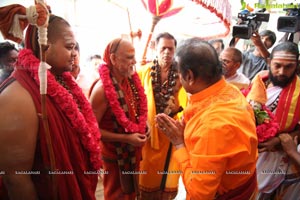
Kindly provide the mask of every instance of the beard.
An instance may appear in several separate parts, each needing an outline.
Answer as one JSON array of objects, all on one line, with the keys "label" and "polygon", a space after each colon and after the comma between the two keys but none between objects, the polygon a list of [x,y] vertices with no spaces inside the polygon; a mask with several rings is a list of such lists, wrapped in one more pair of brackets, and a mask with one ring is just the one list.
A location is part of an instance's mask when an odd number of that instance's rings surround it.
[{"label": "beard", "polygon": [[228,70],[224,67],[222,67],[222,74],[225,76],[227,76],[228,72]]},{"label": "beard", "polygon": [[278,79],[278,76],[273,76],[272,72],[269,69],[269,78],[272,83],[274,86],[278,86],[282,88],[286,87],[289,83],[291,83],[293,79],[296,74],[296,69],[294,72],[290,77],[283,75],[280,76],[281,80]]}]

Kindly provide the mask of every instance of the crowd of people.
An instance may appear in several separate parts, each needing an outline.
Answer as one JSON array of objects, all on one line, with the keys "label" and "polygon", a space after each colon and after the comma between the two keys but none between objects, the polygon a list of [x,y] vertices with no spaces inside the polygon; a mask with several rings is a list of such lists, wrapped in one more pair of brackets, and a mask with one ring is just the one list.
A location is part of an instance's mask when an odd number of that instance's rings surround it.
[{"label": "crowd of people", "polygon": [[[137,68],[136,49],[131,42],[123,38],[114,38],[107,44],[102,56],[97,54],[91,57],[90,73],[84,73],[80,65],[80,46],[68,22],[60,17],[50,13],[48,25],[48,44],[43,57],[37,35],[39,30],[34,24],[27,25],[24,49],[18,49],[10,42],[0,43],[0,199],[71,199],[94,200],[97,183],[101,181],[104,199],[111,200],[157,200],[176,199],[179,188],[179,181],[182,180],[186,194],[184,198],[200,200],[251,199],[263,200],[272,199],[300,199],[300,154],[298,148],[300,133],[300,99],[299,54],[298,44],[288,41],[282,41],[275,45],[276,35],[272,30],[255,31],[251,39],[255,48],[243,52],[235,47],[238,39],[230,46],[225,45],[222,39],[205,41],[196,37],[185,39],[178,43],[176,38],[169,32],[158,33],[154,40],[155,59]],[[40,95],[39,65],[47,65],[47,95]],[[5,11],[10,17],[3,19],[6,23],[0,23],[0,31],[9,30],[8,26],[18,11],[18,5],[9,5]]]}]

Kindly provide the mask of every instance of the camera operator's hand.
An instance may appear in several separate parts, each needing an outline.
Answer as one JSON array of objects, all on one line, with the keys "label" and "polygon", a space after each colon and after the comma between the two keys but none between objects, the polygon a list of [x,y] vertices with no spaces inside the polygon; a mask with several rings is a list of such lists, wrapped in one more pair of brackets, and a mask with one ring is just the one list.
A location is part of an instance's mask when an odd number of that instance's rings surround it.
[{"label": "camera operator's hand", "polygon": [[270,56],[270,54],[267,49],[262,40],[261,37],[257,31],[254,31],[251,37],[251,41],[252,41],[256,48],[256,51],[253,52],[259,54],[258,56],[260,56],[266,59]]},{"label": "camera operator's hand", "polygon": [[256,31],[254,31],[251,37],[251,40],[256,47],[263,45],[264,45],[258,32]]}]

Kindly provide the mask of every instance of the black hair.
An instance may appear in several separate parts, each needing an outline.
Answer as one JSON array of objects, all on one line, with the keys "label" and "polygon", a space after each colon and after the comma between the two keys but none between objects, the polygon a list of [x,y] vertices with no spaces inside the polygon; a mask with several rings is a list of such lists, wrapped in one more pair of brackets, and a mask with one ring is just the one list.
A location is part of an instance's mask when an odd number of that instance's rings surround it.
[{"label": "black hair", "polygon": [[89,60],[98,59],[102,59],[101,55],[97,54],[90,56]]},{"label": "black hair", "polygon": [[286,42],[282,42],[275,46],[272,50],[272,51],[270,55],[270,59],[273,59],[274,53],[278,51],[286,51],[290,53],[295,55],[296,57],[296,62],[298,67],[299,61],[299,52],[298,45],[296,43],[288,41],[284,41]]},{"label": "black hair", "polygon": [[273,31],[269,30],[264,30],[260,32],[259,35],[262,36],[267,36],[270,40],[272,42],[272,46],[276,41],[276,35]]},{"label": "black hair", "polygon": [[285,42],[280,43],[273,48],[271,53],[270,55],[270,59],[273,59],[274,53],[280,51],[286,51],[295,55],[296,57],[297,66],[298,64],[299,52],[298,45],[295,43],[289,41],[285,41]]},{"label": "black hair", "polygon": [[156,41],[155,39],[156,44],[158,44],[160,39],[163,38],[167,39],[171,39],[174,40],[175,46],[176,48],[177,44],[177,41],[173,35],[167,32],[162,32],[164,33],[161,33],[156,36]]},{"label": "black hair", "polygon": [[215,43],[219,43],[217,42],[221,43],[221,45],[222,51],[225,47],[224,43],[222,39],[212,39],[214,40],[210,40],[207,42],[213,45]]},{"label": "black hair", "polygon": [[221,79],[222,73],[222,69],[217,53],[212,45],[207,42],[200,39],[200,38],[195,37],[189,39],[183,40],[179,46],[176,51],[176,55],[178,62],[180,72],[183,78],[184,78],[189,70],[191,70],[196,80],[198,77],[208,84],[212,84],[216,82]]},{"label": "black hair", "polygon": [[0,44],[0,57],[2,57],[6,56],[9,52],[13,50],[18,51],[14,44],[13,44],[9,42],[3,42],[1,43]]}]

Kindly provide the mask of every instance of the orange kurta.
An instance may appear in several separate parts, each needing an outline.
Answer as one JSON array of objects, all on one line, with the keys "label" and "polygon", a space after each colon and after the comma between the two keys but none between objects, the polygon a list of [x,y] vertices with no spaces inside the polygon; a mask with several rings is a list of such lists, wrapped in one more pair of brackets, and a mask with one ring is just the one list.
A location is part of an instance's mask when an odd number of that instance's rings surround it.
[{"label": "orange kurta", "polygon": [[[159,194],[162,177],[163,176],[162,172],[164,169],[167,153],[170,143],[169,139],[155,127],[155,121],[154,121],[156,113],[151,77],[150,73],[152,68],[150,68],[153,63],[149,63],[149,65],[143,66],[142,70],[138,73],[147,96],[148,106],[148,121],[150,126],[151,136],[147,143],[143,146],[142,153],[142,160],[140,164],[140,170],[146,172],[146,174],[140,174],[139,182],[141,190],[147,192],[151,193],[151,199],[157,199],[161,198],[166,199],[176,195],[178,186],[178,182],[180,174],[179,169],[178,163],[173,159],[172,155],[175,149],[176,148],[172,147],[172,151],[166,182],[166,186],[164,190],[166,196],[162,196],[158,197],[155,193]],[[182,87],[178,95],[178,99],[179,103],[182,107],[186,107],[187,95]]]},{"label": "orange kurta", "polygon": [[[252,109],[240,91],[229,84],[223,79],[212,86],[198,93],[191,96],[189,104],[184,113],[184,118],[186,125],[184,135],[185,143],[186,147],[178,149],[174,154],[175,159],[180,163],[180,167],[183,172],[183,180],[187,193],[187,199],[207,200],[212,199],[217,195],[222,195],[246,183],[255,172],[258,153],[257,150],[257,141],[255,121]],[[251,193],[255,193],[256,187]]]}]

